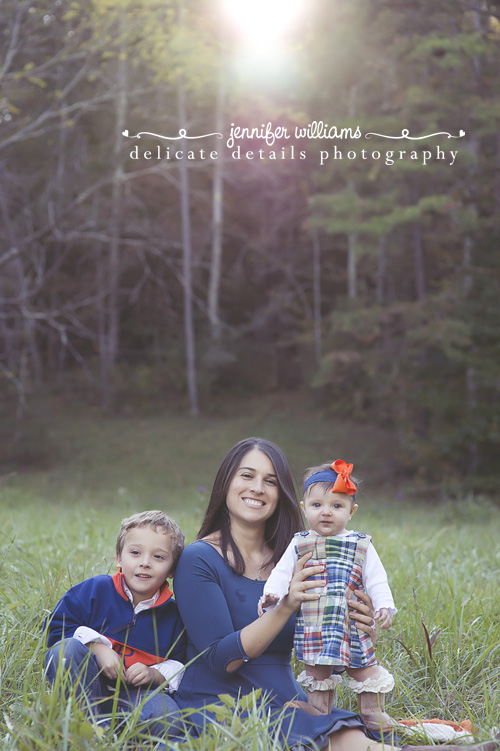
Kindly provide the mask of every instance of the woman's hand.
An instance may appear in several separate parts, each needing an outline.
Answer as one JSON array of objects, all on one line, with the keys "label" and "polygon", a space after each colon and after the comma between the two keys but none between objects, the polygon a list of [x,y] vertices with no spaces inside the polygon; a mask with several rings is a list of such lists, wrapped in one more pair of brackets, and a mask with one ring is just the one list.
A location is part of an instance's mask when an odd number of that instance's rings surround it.
[{"label": "woman's hand", "polygon": [[317,592],[310,592],[309,590],[315,589],[326,586],[327,582],[326,579],[322,580],[307,581],[309,577],[315,575],[322,575],[325,571],[325,566],[320,564],[306,567],[307,562],[312,558],[313,553],[308,553],[298,560],[298,562],[290,584],[288,595],[283,599],[282,603],[292,612],[298,611],[304,602],[318,600],[321,595]]},{"label": "woman's hand", "polygon": [[375,613],[371,599],[364,591],[356,589],[354,593],[358,599],[350,598],[348,602],[350,617],[356,619],[355,624],[358,629],[366,633],[370,636],[372,643],[375,643],[379,635],[379,629],[378,624],[375,620]]}]

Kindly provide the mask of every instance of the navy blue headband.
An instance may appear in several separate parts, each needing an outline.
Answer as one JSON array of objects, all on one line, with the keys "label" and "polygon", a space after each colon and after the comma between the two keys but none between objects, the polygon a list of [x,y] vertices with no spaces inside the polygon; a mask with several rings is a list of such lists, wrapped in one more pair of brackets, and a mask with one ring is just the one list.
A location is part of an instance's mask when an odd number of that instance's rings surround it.
[{"label": "navy blue headband", "polygon": [[[339,475],[339,474],[332,469],[326,469],[312,475],[305,480],[303,489],[303,493],[313,484],[320,482],[326,482],[335,484]],[[349,493],[354,501],[356,493],[353,494]],[[345,492],[345,490],[340,490],[337,492]],[[331,491],[335,493],[335,488]]]}]

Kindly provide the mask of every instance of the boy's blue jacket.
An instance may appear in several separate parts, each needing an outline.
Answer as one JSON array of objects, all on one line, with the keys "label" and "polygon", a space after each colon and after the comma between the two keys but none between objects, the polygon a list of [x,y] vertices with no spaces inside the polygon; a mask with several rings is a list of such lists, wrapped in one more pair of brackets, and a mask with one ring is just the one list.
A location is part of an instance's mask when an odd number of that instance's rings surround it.
[{"label": "boy's blue jacket", "polygon": [[52,646],[62,639],[72,637],[77,627],[86,625],[110,639],[114,649],[123,657],[126,668],[137,662],[151,666],[170,658],[184,663],[186,640],[184,629],[171,590],[164,586],[157,601],[153,607],[134,614],[134,608],[123,588],[124,578],[120,571],[113,576],[107,575],[95,576],[76,585],[66,592],[45,622],[48,635],[48,647]]}]

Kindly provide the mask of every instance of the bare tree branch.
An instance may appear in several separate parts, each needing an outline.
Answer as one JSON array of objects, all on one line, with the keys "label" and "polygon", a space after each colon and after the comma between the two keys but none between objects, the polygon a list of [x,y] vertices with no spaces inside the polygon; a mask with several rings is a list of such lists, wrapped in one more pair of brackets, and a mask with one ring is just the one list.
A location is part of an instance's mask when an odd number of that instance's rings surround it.
[{"label": "bare tree branch", "polygon": [[9,44],[5,57],[3,66],[0,72],[0,80],[4,78],[12,62],[17,51],[18,39],[21,26],[22,17],[29,5],[21,3],[17,6],[17,11]]}]

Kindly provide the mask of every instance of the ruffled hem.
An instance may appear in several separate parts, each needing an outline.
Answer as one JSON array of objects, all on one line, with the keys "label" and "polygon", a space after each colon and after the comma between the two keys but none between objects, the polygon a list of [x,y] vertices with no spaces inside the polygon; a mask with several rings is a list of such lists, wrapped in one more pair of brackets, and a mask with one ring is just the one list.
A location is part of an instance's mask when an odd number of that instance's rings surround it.
[{"label": "ruffled hem", "polygon": [[305,689],[311,691],[322,691],[335,690],[342,682],[342,677],[336,674],[322,680],[318,680],[313,677],[314,676],[308,675],[306,671],[302,671],[297,678],[297,682]]},{"label": "ruffled hem", "polygon": [[388,670],[379,665],[378,670],[379,672],[377,678],[369,678],[364,681],[357,681],[351,678],[348,682],[348,687],[357,694],[364,693],[389,693],[394,687],[394,678]]}]

